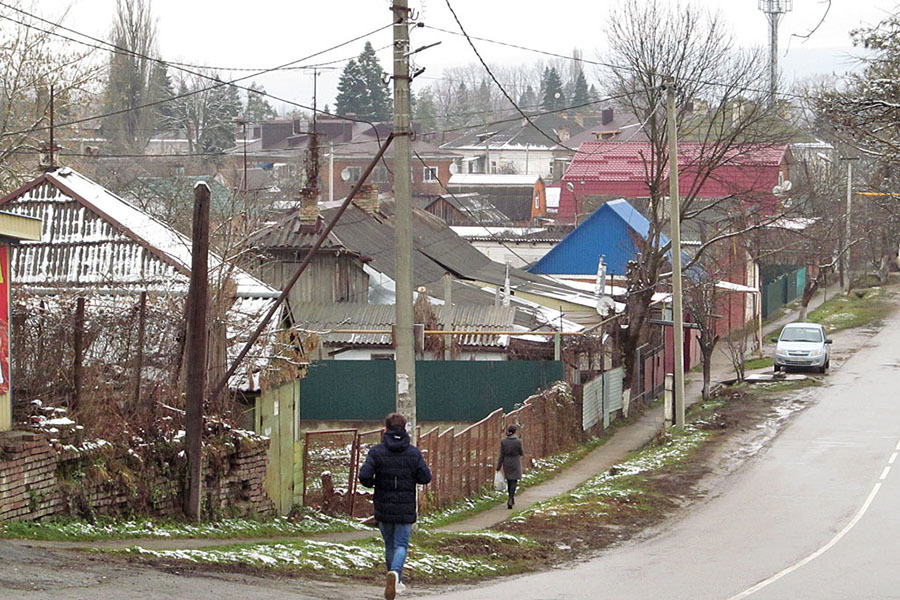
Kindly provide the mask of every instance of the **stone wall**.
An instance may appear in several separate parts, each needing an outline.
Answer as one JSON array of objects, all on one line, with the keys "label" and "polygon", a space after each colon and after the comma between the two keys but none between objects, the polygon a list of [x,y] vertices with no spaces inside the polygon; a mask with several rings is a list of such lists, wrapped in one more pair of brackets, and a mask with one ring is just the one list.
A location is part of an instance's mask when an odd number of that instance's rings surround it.
[{"label": "stone wall", "polygon": [[[173,441],[140,456],[132,450],[116,448],[106,442],[85,442],[77,445],[61,444],[41,433],[16,431],[0,433],[0,522],[10,520],[35,520],[56,515],[73,515],[78,516],[147,514],[162,517],[180,516],[186,467],[180,440]],[[205,518],[259,516],[272,516],[276,509],[264,489],[267,461],[266,452],[269,440],[251,433],[231,429],[220,432],[204,445],[204,489],[203,510]]]}]

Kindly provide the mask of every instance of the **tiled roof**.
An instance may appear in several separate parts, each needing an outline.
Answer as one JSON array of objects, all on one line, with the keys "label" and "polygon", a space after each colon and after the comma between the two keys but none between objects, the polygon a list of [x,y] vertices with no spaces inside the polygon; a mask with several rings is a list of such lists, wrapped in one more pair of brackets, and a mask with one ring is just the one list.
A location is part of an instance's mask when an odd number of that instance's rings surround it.
[{"label": "tiled roof", "polygon": [[[648,183],[653,155],[650,145],[644,142],[585,142],[580,148],[563,177],[559,211],[561,219],[575,215],[575,199],[590,195],[615,196],[629,198],[647,198],[650,194]],[[689,189],[701,198],[719,198],[731,195],[752,195],[758,198],[771,199],[773,187],[778,183],[779,167],[790,156],[788,145],[746,145],[733,147],[704,180],[698,166],[709,149],[699,142],[680,142],[678,148],[680,190],[685,194]]]}]

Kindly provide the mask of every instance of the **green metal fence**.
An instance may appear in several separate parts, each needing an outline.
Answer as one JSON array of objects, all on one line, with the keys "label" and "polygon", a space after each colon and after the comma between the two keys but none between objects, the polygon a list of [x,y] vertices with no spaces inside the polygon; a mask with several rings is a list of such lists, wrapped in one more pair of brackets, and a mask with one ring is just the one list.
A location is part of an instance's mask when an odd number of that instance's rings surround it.
[{"label": "green metal fence", "polygon": [[[525,398],[563,378],[562,363],[557,361],[416,361],[417,418],[421,421],[477,421],[498,407],[510,411]],[[380,420],[395,409],[395,362],[386,360],[340,361],[314,361],[301,383],[300,398],[300,418],[314,420]]]},{"label": "green metal fence", "polygon": [[797,268],[793,267],[778,266],[763,269],[763,290],[762,294],[763,300],[762,312],[763,318],[767,318],[781,307],[797,298],[802,294],[806,281],[806,267]]}]

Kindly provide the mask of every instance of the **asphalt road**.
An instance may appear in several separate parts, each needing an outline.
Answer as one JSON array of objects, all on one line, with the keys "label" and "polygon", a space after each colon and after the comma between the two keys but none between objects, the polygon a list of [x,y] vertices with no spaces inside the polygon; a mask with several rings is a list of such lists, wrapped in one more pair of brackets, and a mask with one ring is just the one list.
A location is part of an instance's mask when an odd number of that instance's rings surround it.
[{"label": "asphalt road", "polygon": [[878,335],[827,377],[827,385],[812,392],[812,405],[798,415],[763,451],[713,489],[710,498],[681,519],[643,539],[607,551],[593,559],[568,568],[505,580],[492,585],[439,594],[446,599],[538,600],[590,598],[657,599],[867,599],[900,598],[900,461],[895,462],[900,450],[900,317],[894,317]]}]

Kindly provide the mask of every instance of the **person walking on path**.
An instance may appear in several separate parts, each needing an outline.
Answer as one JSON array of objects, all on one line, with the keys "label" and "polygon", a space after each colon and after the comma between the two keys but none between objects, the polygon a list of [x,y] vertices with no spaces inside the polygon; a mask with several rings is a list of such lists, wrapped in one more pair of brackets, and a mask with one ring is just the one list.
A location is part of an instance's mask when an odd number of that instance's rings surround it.
[{"label": "person walking on path", "polygon": [[371,448],[359,473],[359,480],[365,487],[374,488],[374,516],[384,540],[387,572],[384,595],[386,600],[393,600],[398,592],[403,592],[402,573],[413,524],[417,519],[417,505],[416,484],[429,484],[433,477],[420,450],[411,444],[410,437],[406,430],[407,418],[398,413],[391,413],[386,418],[381,443]]},{"label": "person walking on path", "polygon": [[500,441],[500,452],[497,467],[497,472],[502,469],[507,482],[508,499],[507,506],[511,510],[515,502],[515,494],[518,482],[522,475],[521,457],[524,455],[522,443],[517,434],[517,425],[509,425],[507,428],[507,436]]}]

